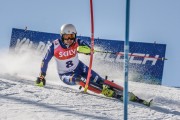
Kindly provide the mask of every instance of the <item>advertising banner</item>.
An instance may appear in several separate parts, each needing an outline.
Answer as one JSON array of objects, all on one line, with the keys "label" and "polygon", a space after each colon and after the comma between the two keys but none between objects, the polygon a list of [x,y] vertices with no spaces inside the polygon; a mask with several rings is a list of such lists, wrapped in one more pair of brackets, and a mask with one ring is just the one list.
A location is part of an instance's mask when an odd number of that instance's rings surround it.
[{"label": "advertising banner", "polygon": [[[129,72],[133,77],[133,81],[144,82],[152,84],[161,84],[162,82],[163,70],[164,64],[164,60],[163,58],[165,57],[166,45],[164,44],[151,43],[133,42],[130,41],[129,46],[130,44],[129,51]],[[58,34],[42,32],[12,28],[12,32],[10,46],[10,51],[12,51],[16,53],[22,53],[29,50],[29,49],[33,49],[38,54],[44,54],[51,43],[54,40],[60,37],[60,35]],[[111,64],[115,66],[119,69],[123,70],[124,60],[124,41],[120,40],[111,40],[96,38],[95,41],[95,48],[96,50],[94,59],[100,60],[104,64]],[[90,37],[82,36],[78,36],[78,39],[79,38],[89,43],[90,43]]]}]

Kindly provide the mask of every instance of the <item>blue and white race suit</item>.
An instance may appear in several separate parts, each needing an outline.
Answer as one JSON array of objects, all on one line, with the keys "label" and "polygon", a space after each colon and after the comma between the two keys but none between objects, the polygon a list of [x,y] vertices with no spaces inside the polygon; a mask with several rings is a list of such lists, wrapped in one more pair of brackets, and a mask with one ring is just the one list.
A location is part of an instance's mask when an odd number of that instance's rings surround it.
[{"label": "blue and white race suit", "polygon": [[[48,67],[48,64],[52,57],[54,56],[55,60],[56,60],[58,73],[60,77],[61,80],[65,83],[69,85],[74,85],[78,84],[77,79],[78,78],[80,77],[85,79],[83,79],[85,83],[85,81],[87,77],[88,72],[88,68],[83,62],[79,60],[77,50],[78,46],[87,46],[91,47],[88,44],[83,41],[79,39],[76,39],[74,43],[70,46],[68,47],[59,39],[57,39],[53,41],[51,46],[49,48],[42,62],[41,73],[45,75]],[[92,70],[91,73],[91,75],[90,82],[99,84],[103,80],[96,72]]]}]

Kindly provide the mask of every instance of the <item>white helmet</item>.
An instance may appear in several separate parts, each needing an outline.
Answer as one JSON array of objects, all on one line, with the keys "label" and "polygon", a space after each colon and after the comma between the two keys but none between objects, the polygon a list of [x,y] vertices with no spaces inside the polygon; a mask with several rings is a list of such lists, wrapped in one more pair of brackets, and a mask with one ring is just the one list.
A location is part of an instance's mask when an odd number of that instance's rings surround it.
[{"label": "white helmet", "polygon": [[62,25],[62,26],[60,30],[60,35],[62,36],[64,34],[77,34],[77,32],[75,26],[72,24],[66,24]]}]

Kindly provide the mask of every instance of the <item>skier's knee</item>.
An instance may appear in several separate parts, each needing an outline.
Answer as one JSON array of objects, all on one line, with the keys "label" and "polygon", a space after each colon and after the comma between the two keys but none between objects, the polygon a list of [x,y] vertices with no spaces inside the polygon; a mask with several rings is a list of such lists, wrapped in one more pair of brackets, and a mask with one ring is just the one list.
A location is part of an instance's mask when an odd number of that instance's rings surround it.
[{"label": "skier's knee", "polygon": [[84,78],[80,75],[74,75],[72,76],[72,80],[75,84],[79,84],[80,81],[86,82],[86,79]]},{"label": "skier's knee", "polygon": [[63,82],[69,85],[75,85],[79,84],[81,77],[74,74],[72,75],[66,76],[62,76],[61,78]]},{"label": "skier's knee", "polygon": [[75,84],[70,77],[66,77],[61,80],[66,84],[71,85],[75,85]]}]

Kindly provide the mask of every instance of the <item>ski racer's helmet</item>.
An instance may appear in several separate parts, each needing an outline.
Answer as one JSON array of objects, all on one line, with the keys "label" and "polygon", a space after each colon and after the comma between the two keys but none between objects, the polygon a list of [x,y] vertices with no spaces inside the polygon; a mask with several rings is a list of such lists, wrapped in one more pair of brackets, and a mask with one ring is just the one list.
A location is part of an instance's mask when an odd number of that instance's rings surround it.
[{"label": "ski racer's helmet", "polygon": [[62,25],[62,26],[60,30],[60,33],[63,43],[65,39],[73,39],[75,42],[77,32],[75,26],[72,24],[66,24]]}]

